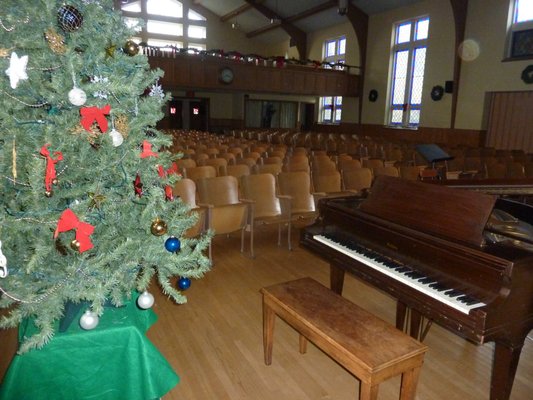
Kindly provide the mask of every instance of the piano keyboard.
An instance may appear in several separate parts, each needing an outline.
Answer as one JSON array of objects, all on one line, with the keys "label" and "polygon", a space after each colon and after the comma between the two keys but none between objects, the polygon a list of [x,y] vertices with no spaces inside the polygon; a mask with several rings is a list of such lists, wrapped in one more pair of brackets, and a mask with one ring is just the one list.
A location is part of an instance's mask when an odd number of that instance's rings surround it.
[{"label": "piano keyboard", "polygon": [[353,242],[348,243],[338,239],[335,235],[324,235],[314,235],[313,238],[317,241],[390,277],[455,309],[465,314],[469,314],[470,310],[487,305],[463,293],[458,290],[447,287],[432,279],[424,276],[408,267],[400,264],[390,259]]}]

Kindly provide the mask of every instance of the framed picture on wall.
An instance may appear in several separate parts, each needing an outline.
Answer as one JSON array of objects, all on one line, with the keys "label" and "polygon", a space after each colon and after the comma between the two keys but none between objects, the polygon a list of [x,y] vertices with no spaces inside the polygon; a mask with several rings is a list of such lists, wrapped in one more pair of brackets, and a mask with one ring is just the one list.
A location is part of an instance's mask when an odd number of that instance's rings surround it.
[{"label": "framed picture on wall", "polygon": [[525,57],[529,56],[533,57],[533,29],[527,29],[513,32],[512,40],[511,53],[511,57]]}]

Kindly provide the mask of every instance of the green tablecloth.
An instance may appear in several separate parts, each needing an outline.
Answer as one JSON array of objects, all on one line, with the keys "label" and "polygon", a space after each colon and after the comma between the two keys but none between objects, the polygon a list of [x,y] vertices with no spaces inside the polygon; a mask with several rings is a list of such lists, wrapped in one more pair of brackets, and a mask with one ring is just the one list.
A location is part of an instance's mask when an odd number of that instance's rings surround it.
[{"label": "green tablecloth", "polygon": [[[107,307],[96,329],[88,331],[81,329],[78,323],[82,310],[65,332],[56,333],[53,339],[41,349],[15,356],[0,387],[0,400],[79,400],[83,399],[106,400],[148,400],[160,398],[179,382],[179,378],[165,359],[145,335],[146,330],[158,319],[152,310],[139,310],[133,300],[121,308]],[[19,336],[28,336],[35,332],[35,327],[32,322],[28,321],[19,327]]]}]

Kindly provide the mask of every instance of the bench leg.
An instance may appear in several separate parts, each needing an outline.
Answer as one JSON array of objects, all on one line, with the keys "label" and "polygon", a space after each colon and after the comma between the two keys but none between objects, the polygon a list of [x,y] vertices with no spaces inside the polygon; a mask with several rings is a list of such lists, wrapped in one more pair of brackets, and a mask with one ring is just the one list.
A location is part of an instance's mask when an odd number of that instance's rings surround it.
[{"label": "bench leg", "polygon": [[301,354],[305,354],[307,349],[307,339],[304,335],[300,334],[299,337],[299,350]]},{"label": "bench leg", "polygon": [[273,337],[274,330],[275,324],[275,318],[276,316],[273,310],[263,301],[263,336],[264,356],[264,360],[266,365],[271,365],[272,359]]},{"label": "bench leg", "polygon": [[415,398],[417,384],[421,369],[421,367],[417,367],[403,373],[402,376],[400,396],[400,400],[414,400]]},{"label": "bench leg", "polygon": [[377,400],[378,396],[378,392],[379,386],[378,384],[372,385],[369,384],[362,381],[361,381],[360,385],[359,400]]}]

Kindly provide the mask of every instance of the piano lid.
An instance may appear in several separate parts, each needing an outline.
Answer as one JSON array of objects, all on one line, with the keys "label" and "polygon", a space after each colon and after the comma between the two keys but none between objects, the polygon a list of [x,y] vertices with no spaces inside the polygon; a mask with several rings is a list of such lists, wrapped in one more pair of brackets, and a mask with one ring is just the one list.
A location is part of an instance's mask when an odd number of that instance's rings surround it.
[{"label": "piano lid", "polygon": [[484,243],[483,231],[496,201],[496,196],[470,191],[450,188],[438,185],[430,185],[420,182],[385,176],[378,176],[371,188],[368,197],[360,204],[359,209],[362,211],[385,220],[436,236],[481,247]]}]

